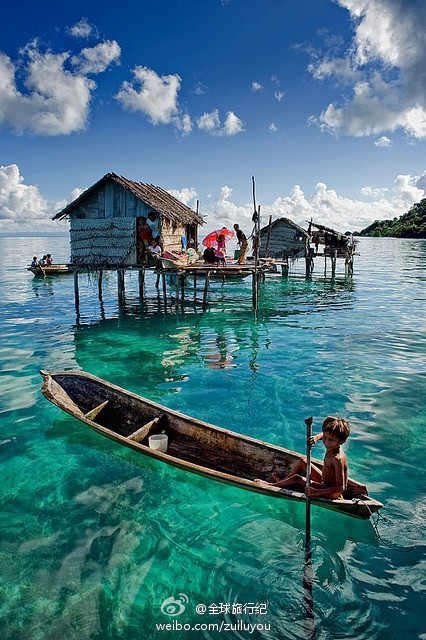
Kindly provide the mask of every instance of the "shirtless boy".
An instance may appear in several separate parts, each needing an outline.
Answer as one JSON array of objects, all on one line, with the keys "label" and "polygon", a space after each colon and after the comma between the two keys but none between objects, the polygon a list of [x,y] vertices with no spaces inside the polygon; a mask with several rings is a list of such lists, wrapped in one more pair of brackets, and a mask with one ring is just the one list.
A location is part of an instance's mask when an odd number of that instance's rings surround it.
[{"label": "shirtless boy", "polygon": [[287,477],[280,479],[273,474],[275,482],[270,484],[278,487],[297,486],[305,489],[305,494],[310,497],[320,497],[334,499],[339,498],[345,490],[347,486],[348,470],[347,459],[341,447],[348,437],[351,429],[347,420],[330,416],[324,419],[321,433],[311,437],[309,444],[311,447],[318,441],[322,439],[326,450],[322,471],[312,463],[311,468],[311,479],[310,488],[306,487],[306,473],[306,461],[301,459]]}]

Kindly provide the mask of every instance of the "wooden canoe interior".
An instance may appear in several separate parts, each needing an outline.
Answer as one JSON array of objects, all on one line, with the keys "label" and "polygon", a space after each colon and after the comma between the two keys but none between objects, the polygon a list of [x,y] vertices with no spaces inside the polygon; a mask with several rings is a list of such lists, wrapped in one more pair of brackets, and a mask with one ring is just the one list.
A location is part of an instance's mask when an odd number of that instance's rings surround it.
[{"label": "wooden canoe interior", "polygon": [[[168,435],[168,444],[167,455],[182,461],[204,467],[211,470],[250,480],[258,478],[272,482],[272,472],[282,477],[288,474],[300,457],[298,454],[262,442],[252,441],[230,431],[217,429],[210,425],[150,403],[142,398],[91,377],[58,373],[52,375],[52,384],[55,388],[55,403],[79,419],[84,418],[92,423],[95,429],[98,425],[129,440],[129,446],[138,443],[147,447],[150,435],[164,433]],[[366,487],[350,479],[347,490],[344,495],[348,499],[368,492]],[[314,464],[322,467],[321,461],[313,460]]]},{"label": "wooden canoe interior", "polygon": [[[152,406],[137,398],[117,392],[114,388],[105,387],[94,380],[67,376],[55,375],[54,379],[62,388],[87,419],[113,432],[147,446],[149,435],[164,433],[168,434],[168,447],[167,454],[187,462],[248,479],[263,478],[271,481],[271,473],[275,472],[286,475],[298,458],[280,450],[245,440],[227,431],[217,431],[198,421],[171,413],[165,413],[160,407]],[[141,440],[132,438],[132,434],[143,431],[144,425],[158,418]]]}]

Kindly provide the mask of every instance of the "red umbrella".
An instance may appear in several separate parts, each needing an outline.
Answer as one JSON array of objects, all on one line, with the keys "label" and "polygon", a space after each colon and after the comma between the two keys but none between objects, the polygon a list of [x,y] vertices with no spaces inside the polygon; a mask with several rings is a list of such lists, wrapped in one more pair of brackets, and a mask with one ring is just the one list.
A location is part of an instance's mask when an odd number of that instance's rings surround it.
[{"label": "red umbrella", "polygon": [[235,232],[224,227],[223,228],[211,232],[203,239],[202,244],[207,247],[216,247],[218,238],[222,234],[225,238],[226,242],[235,236]]}]

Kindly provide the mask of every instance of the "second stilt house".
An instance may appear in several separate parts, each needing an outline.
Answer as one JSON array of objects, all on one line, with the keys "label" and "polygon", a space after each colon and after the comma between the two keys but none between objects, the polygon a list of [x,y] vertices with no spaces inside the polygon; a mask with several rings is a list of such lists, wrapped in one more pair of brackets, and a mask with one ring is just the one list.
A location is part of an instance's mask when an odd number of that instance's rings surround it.
[{"label": "second stilt house", "polygon": [[143,218],[147,219],[149,215],[157,220],[161,235],[161,242],[166,250],[176,252],[187,246],[197,247],[198,241],[198,228],[205,223],[198,211],[194,211],[162,188],[127,179],[114,173],[108,173],[76,199],[55,215],[53,219],[70,218],[70,235],[71,263],[91,267],[121,267],[136,266],[142,262],[138,250],[138,231]]},{"label": "second stilt house", "polygon": [[307,231],[289,219],[283,217],[271,222],[260,230],[260,257],[272,258],[280,260],[296,259],[305,256],[309,242],[309,235]]}]

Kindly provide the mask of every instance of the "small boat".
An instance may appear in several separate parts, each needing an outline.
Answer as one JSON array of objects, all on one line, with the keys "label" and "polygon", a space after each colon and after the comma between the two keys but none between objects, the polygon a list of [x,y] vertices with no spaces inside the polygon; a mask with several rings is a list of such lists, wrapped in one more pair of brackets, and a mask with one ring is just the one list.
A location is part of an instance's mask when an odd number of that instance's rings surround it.
[{"label": "small boat", "polygon": [[[244,489],[276,497],[305,502],[304,492],[270,485],[255,479],[272,480],[271,473],[286,475],[303,455],[202,421],[160,405],[88,373],[80,371],[68,371],[52,372],[42,371],[42,394],[51,402],[102,435],[134,450],[185,470]],[[367,519],[384,505],[368,496],[366,486],[350,479],[343,499],[312,498],[310,503],[358,518]],[[160,440],[167,441],[167,448],[154,448]],[[313,460],[317,466],[322,467],[322,460]]]},{"label": "small boat", "polygon": [[27,267],[27,270],[32,272],[36,276],[40,276],[44,277],[49,275],[59,275],[72,273],[72,270],[69,265],[65,264],[53,264],[49,266],[37,267],[30,267],[32,266]]}]

